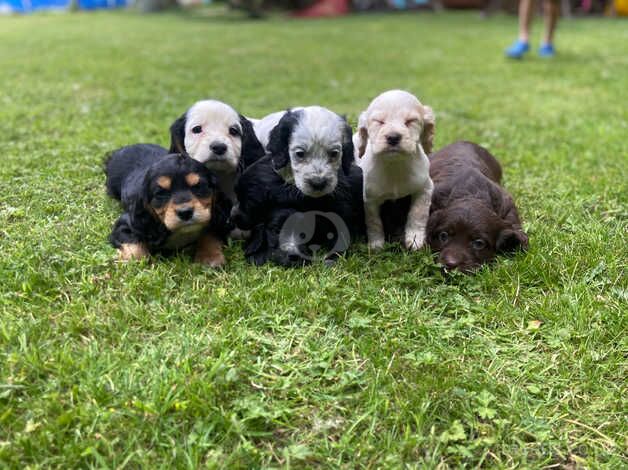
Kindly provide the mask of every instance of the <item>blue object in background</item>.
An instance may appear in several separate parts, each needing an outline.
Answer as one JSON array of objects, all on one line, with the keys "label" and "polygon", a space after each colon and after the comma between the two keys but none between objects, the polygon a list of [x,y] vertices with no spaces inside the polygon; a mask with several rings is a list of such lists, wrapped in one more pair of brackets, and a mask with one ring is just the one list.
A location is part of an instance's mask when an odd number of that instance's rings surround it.
[{"label": "blue object in background", "polygon": [[427,5],[428,1],[429,0],[390,0],[394,8],[400,10],[404,10],[412,7],[413,6],[423,5]]},{"label": "blue object in background", "polygon": [[126,6],[126,0],[78,0],[79,9],[84,10],[104,9],[111,8],[118,8]]},{"label": "blue object in background", "polygon": [[[27,13],[44,10],[66,10],[70,8],[71,0],[0,0],[0,13]],[[125,7],[127,4],[127,0],[77,0],[79,9],[84,10],[105,9]]]}]

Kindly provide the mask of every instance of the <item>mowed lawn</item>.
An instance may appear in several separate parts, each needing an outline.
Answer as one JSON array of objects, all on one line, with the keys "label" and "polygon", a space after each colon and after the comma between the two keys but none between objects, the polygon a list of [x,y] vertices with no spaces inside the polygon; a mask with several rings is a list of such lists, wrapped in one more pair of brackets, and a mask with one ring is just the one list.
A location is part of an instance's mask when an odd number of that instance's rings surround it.
[{"label": "mowed lawn", "polygon": [[[366,15],[323,21],[243,21],[238,16],[208,17],[197,14],[134,15],[123,12],[0,18],[0,249],[0,467],[115,468],[450,468],[454,467],[527,468],[621,468],[627,463],[628,289],[626,278],[628,234],[628,22],[600,19],[564,21],[559,25],[556,60],[544,61],[533,55],[521,62],[505,61],[502,50],[515,38],[516,18],[501,16],[482,21],[477,13]],[[437,112],[436,149],[461,138],[487,146],[505,166],[504,183],[517,200],[531,243],[529,252],[499,262],[473,276],[443,276],[427,250],[411,255],[392,245],[382,254],[371,254],[360,244],[334,267],[314,266],[295,270],[247,265],[238,242],[227,248],[228,267],[217,272],[195,265],[186,257],[120,265],[105,238],[120,209],[105,196],[101,161],[106,151],[134,142],[168,143],[168,125],[198,98],[213,97],[229,102],[244,114],[257,117],[292,105],[320,104],[347,115],[352,124],[374,95],[389,88],[410,89]]]}]

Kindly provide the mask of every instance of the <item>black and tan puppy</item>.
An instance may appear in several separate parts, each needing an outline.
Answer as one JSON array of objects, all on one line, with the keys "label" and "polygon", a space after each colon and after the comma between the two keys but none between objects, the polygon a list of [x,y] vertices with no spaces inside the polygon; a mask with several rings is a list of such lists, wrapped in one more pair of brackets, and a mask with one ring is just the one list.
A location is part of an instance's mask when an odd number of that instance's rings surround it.
[{"label": "black and tan puppy", "polygon": [[105,165],[107,193],[121,202],[124,212],[116,222],[109,238],[112,245],[118,249],[120,260],[140,259],[152,253],[175,251],[196,244],[195,261],[214,267],[223,266],[225,262],[222,246],[229,229],[227,219],[230,206],[225,196],[218,191],[216,177],[203,165],[187,156],[179,154],[171,154],[160,146],[149,144],[136,144],[116,150],[108,158]]},{"label": "black and tan puppy", "polygon": [[428,242],[432,250],[439,252],[439,260],[446,270],[457,269],[464,272],[469,272],[485,263],[492,261],[497,254],[510,253],[528,247],[528,237],[522,229],[521,222],[514,201],[507,191],[500,186],[502,171],[499,163],[486,149],[473,143],[461,141],[447,146],[430,156],[430,175],[435,185],[428,224]]}]

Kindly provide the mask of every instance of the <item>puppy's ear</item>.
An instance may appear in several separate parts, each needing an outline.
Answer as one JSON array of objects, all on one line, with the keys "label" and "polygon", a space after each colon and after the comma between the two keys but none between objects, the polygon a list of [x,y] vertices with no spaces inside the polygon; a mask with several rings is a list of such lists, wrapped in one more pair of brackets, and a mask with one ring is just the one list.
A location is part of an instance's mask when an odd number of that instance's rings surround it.
[{"label": "puppy's ear", "polygon": [[343,133],[342,156],[342,167],[345,175],[349,175],[352,166],[355,160],[354,151],[354,147],[352,139],[352,129],[350,125],[343,116],[344,126]]},{"label": "puppy's ear", "polygon": [[267,147],[268,152],[271,154],[274,168],[279,169],[285,167],[290,162],[289,151],[289,144],[291,135],[294,128],[298,121],[297,113],[290,110],[288,110],[282,117],[276,126],[271,130]]},{"label": "puppy's ear", "polygon": [[435,130],[435,116],[433,111],[431,107],[423,105],[423,130],[421,136],[421,145],[425,153],[429,155],[433,149],[433,142]]},{"label": "puppy's ear", "polygon": [[441,210],[436,210],[430,213],[426,229],[426,243],[431,247],[433,247],[433,243],[437,240],[434,238],[438,235],[436,232],[437,228],[441,225],[442,220],[444,216],[444,210],[440,209]]},{"label": "puppy's ear", "polygon": [[240,161],[240,170],[244,169],[265,155],[265,151],[255,133],[253,125],[248,119],[241,115],[239,115],[240,122],[242,130],[242,143]]},{"label": "puppy's ear", "polygon": [[499,234],[496,246],[497,252],[502,253],[512,253],[519,249],[525,251],[528,247],[528,238],[524,231],[520,229],[505,228]]},{"label": "puppy's ear", "polygon": [[185,113],[177,119],[173,123],[170,127],[170,135],[171,139],[169,152],[174,153],[187,154],[184,143],[185,137],[186,113]]},{"label": "puppy's ear", "polygon": [[147,233],[148,229],[156,219],[155,215],[148,210],[147,202],[149,197],[148,192],[148,187],[149,183],[148,178],[144,178],[141,183],[139,190],[125,196],[125,201],[124,201],[126,210],[128,214],[129,226],[133,228],[134,231],[141,233]]},{"label": "puppy's ear", "polygon": [[360,158],[364,155],[368,140],[367,116],[366,112],[362,112],[359,118],[358,125],[358,129],[356,135],[356,141],[354,142],[355,148],[357,151],[357,158]]}]

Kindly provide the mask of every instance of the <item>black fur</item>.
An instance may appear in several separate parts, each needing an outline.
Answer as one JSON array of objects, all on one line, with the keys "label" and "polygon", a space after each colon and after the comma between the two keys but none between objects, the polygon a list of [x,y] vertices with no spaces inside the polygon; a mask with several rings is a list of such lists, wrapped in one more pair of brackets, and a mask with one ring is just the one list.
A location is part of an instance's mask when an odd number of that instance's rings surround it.
[{"label": "black fur", "polygon": [[186,112],[173,122],[170,128],[170,136],[171,138],[169,152],[172,153],[178,153],[182,154],[187,153],[185,147],[184,143],[185,137]]},{"label": "black fur", "polygon": [[242,131],[242,142],[240,162],[239,166],[240,172],[261,158],[265,155],[265,151],[262,145],[257,138],[252,123],[245,117],[239,114]]},{"label": "black fur", "polygon": [[[117,248],[126,243],[146,243],[151,252],[163,250],[163,246],[172,233],[155,215],[150,206],[154,189],[154,181],[160,176],[170,176],[173,182],[172,199],[176,202],[180,190],[198,197],[214,196],[211,219],[205,229],[224,240],[231,228],[227,222],[230,206],[228,199],[218,191],[216,177],[201,164],[184,155],[178,154],[169,154],[166,149],[152,144],[137,144],[120,148],[109,155],[105,163],[107,194],[120,201],[124,212],[116,222],[109,238],[112,245]],[[194,189],[175,187],[177,181],[184,180],[186,174],[194,172],[201,175],[203,183]]]},{"label": "black fur", "polygon": [[365,234],[362,198],[362,174],[360,168],[355,165],[349,166],[349,175],[345,175],[343,171],[339,170],[337,187],[333,193],[318,198],[314,198],[304,195],[295,185],[286,183],[277,172],[277,156],[281,157],[285,149],[280,143],[287,144],[289,138],[285,134],[295,125],[289,115],[283,126],[274,129],[274,144],[268,146],[270,154],[261,159],[245,171],[235,186],[239,204],[238,209],[233,215],[233,222],[242,230],[251,230],[251,237],[246,241],[245,254],[248,261],[257,265],[271,261],[286,266],[297,264],[304,264],[304,260],[293,260],[279,249],[278,243],[279,233],[286,219],[296,211],[303,212],[313,211],[330,212],[337,214],[349,228],[352,238]]},{"label": "black fur", "polygon": [[267,147],[268,153],[272,156],[271,160],[274,168],[278,170],[288,165],[290,161],[289,150],[289,141],[295,127],[298,124],[300,116],[304,113],[301,111],[297,111],[287,110],[278,123],[270,133]]},{"label": "black fur", "polygon": [[345,175],[349,175],[354,164],[355,159],[354,154],[354,148],[352,138],[352,129],[351,127],[344,117],[345,124],[343,132],[342,159],[342,167]]}]

